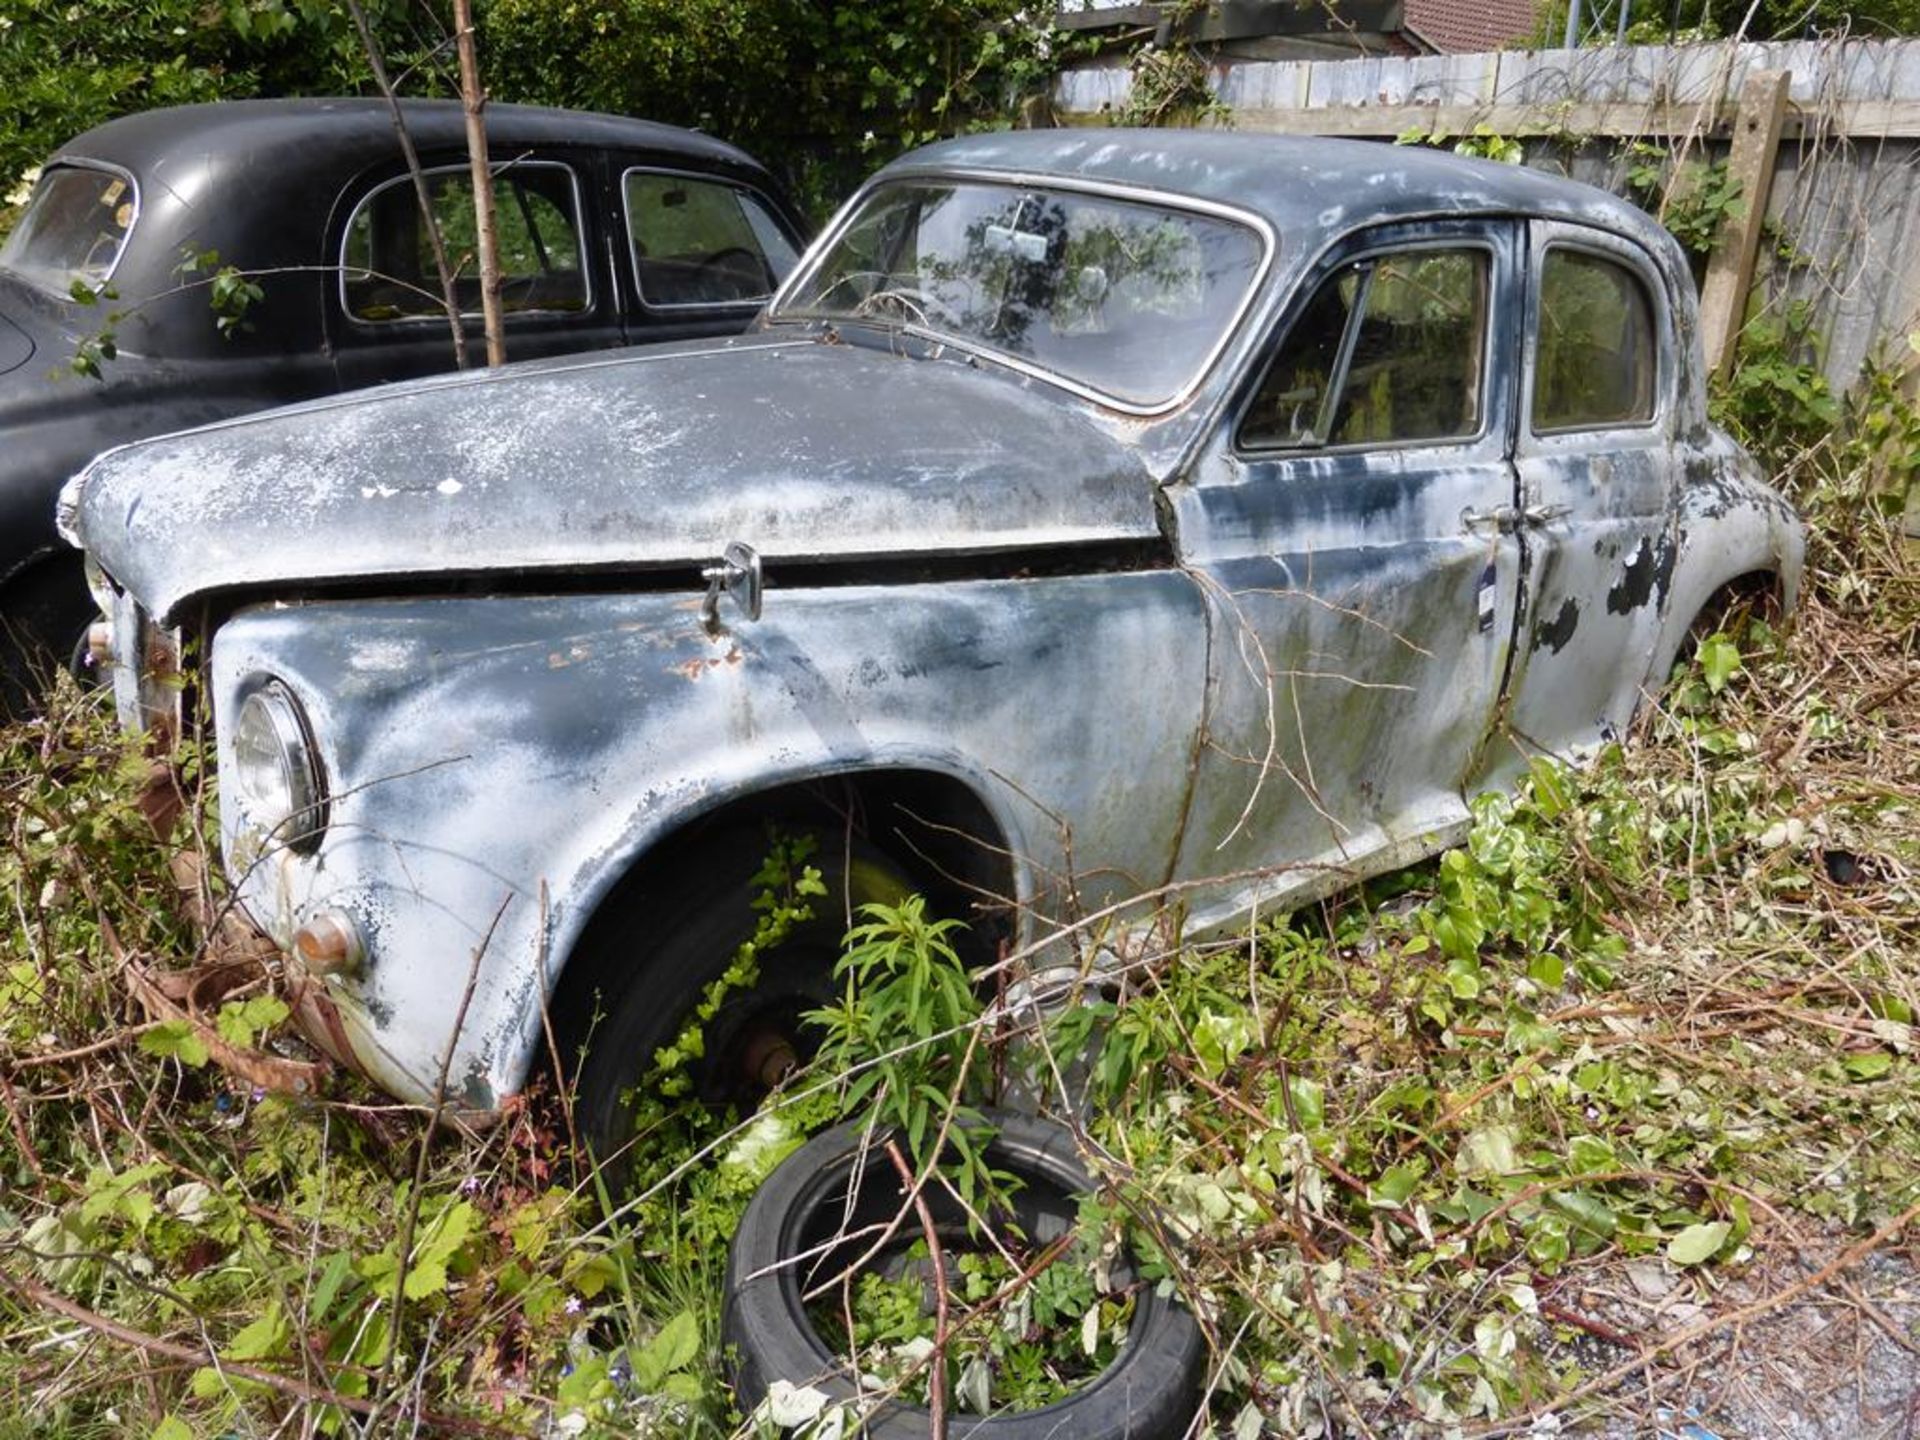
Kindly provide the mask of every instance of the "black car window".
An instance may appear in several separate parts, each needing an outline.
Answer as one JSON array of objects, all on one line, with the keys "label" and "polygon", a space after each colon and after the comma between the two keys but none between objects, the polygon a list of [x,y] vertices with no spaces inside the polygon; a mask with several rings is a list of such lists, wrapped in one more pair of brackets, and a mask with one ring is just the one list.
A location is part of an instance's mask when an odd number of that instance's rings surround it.
[{"label": "black car window", "polygon": [[636,283],[643,303],[653,308],[758,303],[764,301],[792,268],[798,253],[760,197],[737,186],[675,174],[632,170],[624,178],[625,201]]},{"label": "black car window", "polygon": [[0,266],[37,286],[65,296],[77,281],[97,290],[109,280],[137,218],[137,193],[132,181],[120,173],[90,166],[61,165],[48,168],[36,181],[28,205],[0,252]]},{"label": "black car window", "polygon": [[1432,249],[1369,257],[1341,268],[1322,283],[1294,324],[1267,373],[1240,433],[1240,443],[1251,448],[1308,448],[1330,445],[1424,442],[1473,437],[1481,428],[1490,257],[1483,249]]},{"label": "black car window", "polygon": [[[585,311],[591,302],[582,241],[577,189],[571,169],[552,162],[519,162],[494,176],[497,245],[502,276],[501,299],[506,315]],[[349,315],[361,321],[380,322],[444,314],[439,278],[411,180],[403,177],[384,184],[362,201],[347,224],[342,263],[342,302]],[[475,315],[481,308],[471,173],[463,166],[431,170],[425,176],[431,204],[453,273],[461,312]]]},{"label": "black car window", "polygon": [[1653,418],[1658,374],[1654,305],[1641,279],[1623,264],[1588,251],[1555,246],[1546,252],[1541,271],[1532,417],[1535,432],[1644,424]]}]

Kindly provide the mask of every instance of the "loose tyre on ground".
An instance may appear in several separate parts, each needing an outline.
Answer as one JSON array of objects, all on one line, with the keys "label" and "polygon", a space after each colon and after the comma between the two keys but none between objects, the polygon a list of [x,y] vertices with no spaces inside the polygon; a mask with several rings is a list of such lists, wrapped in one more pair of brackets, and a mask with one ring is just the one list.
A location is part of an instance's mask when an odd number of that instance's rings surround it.
[{"label": "loose tyre on ground", "polygon": [[[838,1403],[858,1400],[855,1384],[809,1320],[802,1294],[860,1257],[873,1242],[870,1235],[835,1246],[833,1236],[890,1220],[903,1202],[898,1176],[882,1151],[869,1150],[862,1164],[864,1126],[853,1122],[815,1137],[779,1167],[753,1199],[730,1246],[723,1333],[734,1356],[736,1395],[743,1410],[757,1406],[775,1380],[816,1387]],[[950,1440],[1160,1440],[1184,1433],[1197,1401],[1205,1351],[1200,1330],[1183,1306],[1143,1285],[1137,1296],[1129,1335],[1113,1364],[1068,1396],[1038,1409],[983,1416],[949,1413]],[[1023,1183],[1011,1204],[1030,1242],[1041,1245],[1072,1228],[1077,1212],[1076,1196],[1094,1187],[1067,1129],[1004,1111],[988,1116],[998,1133],[986,1152],[990,1168],[1011,1173]],[[889,1401],[865,1421],[869,1440],[917,1440],[931,1431],[927,1409]],[[953,1202],[931,1186],[925,1194],[944,1244],[965,1236],[965,1217]],[[866,1265],[880,1269],[922,1236],[911,1216]]]}]

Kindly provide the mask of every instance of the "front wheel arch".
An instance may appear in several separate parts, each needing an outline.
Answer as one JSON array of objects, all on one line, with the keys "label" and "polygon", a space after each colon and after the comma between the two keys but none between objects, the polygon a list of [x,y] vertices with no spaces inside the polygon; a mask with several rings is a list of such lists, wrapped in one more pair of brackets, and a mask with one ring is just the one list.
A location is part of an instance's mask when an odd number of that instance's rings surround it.
[{"label": "front wheel arch", "polygon": [[875,856],[902,872],[939,913],[966,920],[964,952],[971,963],[992,959],[1000,939],[1012,933],[1016,887],[1012,846],[983,799],[968,784],[936,771],[875,769],[775,787],[736,798],[669,831],[640,854],[602,895],[570,944],[549,998],[550,1027],[544,1025],[527,1076],[558,1073],[563,1085],[574,1080],[578,1054],[616,987],[646,982],[645,974],[610,973],[606,957],[618,951],[609,937],[660,912],[660,896],[676,896],[698,886],[715,853],[751,854],[750,871],[766,857],[768,831],[820,835],[822,847]]}]

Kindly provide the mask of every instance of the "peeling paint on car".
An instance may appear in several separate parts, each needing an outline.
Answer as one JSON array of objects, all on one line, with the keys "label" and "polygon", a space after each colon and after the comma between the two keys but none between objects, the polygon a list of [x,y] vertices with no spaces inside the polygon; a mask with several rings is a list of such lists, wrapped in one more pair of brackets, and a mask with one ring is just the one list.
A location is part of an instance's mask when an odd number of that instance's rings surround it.
[{"label": "peeling paint on car", "polygon": [[1571,641],[1577,628],[1579,617],[1579,607],[1577,601],[1569,595],[1563,602],[1553,620],[1536,628],[1534,636],[1535,648],[1545,647],[1557,654]]},{"label": "peeling paint on car", "polygon": [[[441,583],[477,571],[656,570],[700,564],[735,539],[749,541],[768,561],[888,554],[911,532],[925,551],[1007,550],[1159,536],[1151,481],[1139,458],[1078,409],[948,361],[902,367],[868,346],[788,351],[767,339],[631,351],[616,360],[557,362],[376,392],[355,405],[323,404],[280,411],[268,429],[237,422],[102,455],[73,484],[73,508],[103,566],[165,621],[194,595],[274,585],[321,589],[329,582]],[[697,427],[684,418],[701,390],[713,422]],[[462,495],[443,496],[449,471],[467,476]],[[846,407],[856,395],[866,423],[849,426]],[[360,503],[369,486],[389,493],[378,508]],[[772,387],[781,398],[773,407],[746,403]]]},{"label": "peeling paint on car", "polygon": [[1628,561],[1619,580],[1608,592],[1607,609],[1610,614],[1623,614],[1646,603],[1658,595],[1663,596],[1671,579],[1676,547],[1670,543],[1658,543],[1651,539],[1643,539],[1633,558]]}]

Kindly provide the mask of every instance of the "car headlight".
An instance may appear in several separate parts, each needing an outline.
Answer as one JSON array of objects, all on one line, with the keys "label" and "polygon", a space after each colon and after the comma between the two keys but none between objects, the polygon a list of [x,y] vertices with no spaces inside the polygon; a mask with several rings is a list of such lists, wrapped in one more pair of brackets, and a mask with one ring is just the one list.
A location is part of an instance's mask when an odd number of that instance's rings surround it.
[{"label": "car headlight", "polygon": [[232,729],[231,773],[225,777],[227,792],[239,807],[242,828],[263,844],[283,844],[299,853],[317,849],[326,821],[325,782],[306,717],[293,693],[281,681],[269,679],[252,690],[241,704]]}]

